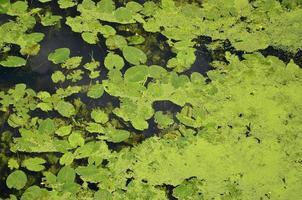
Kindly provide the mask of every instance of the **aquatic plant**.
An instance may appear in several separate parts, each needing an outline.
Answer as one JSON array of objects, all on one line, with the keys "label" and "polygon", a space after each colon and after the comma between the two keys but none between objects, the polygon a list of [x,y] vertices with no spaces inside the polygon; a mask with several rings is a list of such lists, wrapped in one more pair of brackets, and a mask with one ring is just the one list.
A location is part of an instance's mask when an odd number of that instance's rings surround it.
[{"label": "aquatic plant", "polygon": [[[0,39],[1,57],[0,66],[5,67],[21,67],[26,65],[27,58],[38,53],[44,34],[33,31],[37,22],[45,26],[54,26],[63,21],[91,47],[107,47],[104,59],[92,55],[88,58],[64,46],[53,49],[46,57],[53,68],[48,76],[52,90],[35,90],[23,82],[0,90],[0,106],[2,131],[0,139],[0,169],[6,169],[0,181],[6,184],[6,191],[0,193],[0,198],[13,200],[52,199],[167,199],[171,198],[184,199],[301,199],[302,171],[301,165],[302,123],[302,69],[292,60],[285,62],[274,56],[263,56],[259,50],[272,46],[291,52],[297,52],[302,45],[299,39],[302,11],[299,2],[278,1],[218,0],[204,1],[200,4],[183,1],[162,0],[159,4],[149,0],[145,3],[83,0],[81,4],[72,0],[57,1],[58,9],[78,9],[75,16],[55,15],[49,10],[33,7],[25,1],[6,1],[0,1],[0,13],[16,17],[0,24]],[[234,53],[225,50],[223,61],[212,61],[213,69],[204,75],[197,71],[190,71],[196,60],[200,36],[207,36],[218,42],[230,41]],[[168,58],[164,58],[165,66],[156,65],[146,50],[149,35],[160,38],[171,50]],[[167,102],[178,109],[158,108],[158,104]],[[12,43],[20,47],[20,52],[11,50]],[[40,0],[41,5],[49,5],[52,1]],[[243,51],[238,56],[235,51]],[[152,137],[146,134],[151,131]]]}]

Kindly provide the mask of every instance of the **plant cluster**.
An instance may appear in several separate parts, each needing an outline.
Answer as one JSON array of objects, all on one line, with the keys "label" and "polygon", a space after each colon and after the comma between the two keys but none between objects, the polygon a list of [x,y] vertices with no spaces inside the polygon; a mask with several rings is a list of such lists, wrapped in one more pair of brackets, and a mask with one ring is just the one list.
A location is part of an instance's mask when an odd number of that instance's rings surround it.
[{"label": "plant cluster", "polygon": [[[92,57],[89,62],[84,61],[83,55],[77,55],[66,47],[54,49],[48,56],[48,60],[56,67],[50,75],[52,82],[55,86],[54,91],[35,91],[22,82],[13,87],[0,90],[0,106],[2,131],[0,135],[0,184],[5,183],[7,191],[0,191],[0,199],[15,200],[47,199],[51,200],[146,199],[230,199],[287,199],[298,200],[302,198],[302,92],[302,70],[292,59],[288,64],[273,56],[264,57],[259,51],[271,46],[290,52],[297,52],[302,46],[299,37],[302,33],[302,10],[300,1],[254,0],[206,0],[201,3],[190,3],[181,1],[163,0],[159,2],[147,1],[142,4],[133,1],[117,2],[110,0],[84,0],[80,3],[74,0],[57,0],[58,7],[63,10],[74,9],[78,11],[76,16],[60,16],[36,7],[30,7],[27,1],[0,0],[0,16],[10,16],[14,18],[0,23],[0,66],[5,67],[22,67],[27,65],[27,58],[38,54],[44,34],[33,31],[36,24],[49,27],[65,23],[89,45],[96,45],[104,41],[108,52],[103,60]],[[210,49],[227,40],[236,50],[243,51],[242,58],[225,50],[225,61],[212,61],[214,69],[203,75],[197,72],[186,73],[195,62],[199,36],[210,36],[213,42],[207,47]],[[166,64],[162,66],[154,64],[151,54],[146,52],[149,35],[161,35],[173,53],[171,58],[163,58]],[[168,102],[178,107],[178,110],[155,109],[158,102]],[[149,130],[154,125],[158,132],[148,138],[143,136],[144,131]],[[43,4],[50,4],[51,0],[38,0]],[[110,97],[109,103],[99,105]],[[14,52],[15,44],[19,51]]]}]

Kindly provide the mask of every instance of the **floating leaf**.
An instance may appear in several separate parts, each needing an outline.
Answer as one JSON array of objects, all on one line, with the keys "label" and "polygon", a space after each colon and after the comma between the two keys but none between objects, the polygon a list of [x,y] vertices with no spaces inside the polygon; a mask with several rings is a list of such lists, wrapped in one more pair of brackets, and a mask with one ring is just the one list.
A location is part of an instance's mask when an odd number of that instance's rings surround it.
[{"label": "floating leaf", "polygon": [[118,129],[112,128],[107,128],[105,132],[105,137],[101,136],[99,137],[102,138],[103,138],[111,142],[117,143],[127,140],[130,136],[130,132],[125,130]]},{"label": "floating leaf", "polygon": [[125,38],[123,36],[119,35],[113,35],[115,36],[111,36],[106,39],[106,45],[109,49],[113,50],[114,49],[119,49],[117,48],[121,49],[127,46],[127,42]]},{"label": "floating leaf", "polygon": [[140,65],[138,64],[145,63],[147,60],[147,58],[144,52],[136,47],[128,46],[122,49],[124,57],[128,62],[135,65]]},{"label": "floating leaf", "polygon": [[17,170],[13,172],[7,177],[6,182],[6,184],[8,188],[14,188],[18,190],[22,189],[26,184],[27,182],[27,178],[26,174],[22,171],[21,170]]},{"label": "floating leaf", "polygon": [[139,66],[134,66],[128,69],[125,73],[124,77],[125,81],[130,82],[138,82],[142,83],[145,82],[149,74],[148,67],[144,65],[137,65]]},{"label": "floating leaf", "polygon": [[109,52],[105,58],[104,64],[107,69],[110,70],[115,69],[120,70],[122,69],[124,65],[124,61],[123,58],[116,54],[110,52],[110,54]]},{"label": "floating leaf", "polygon": [[77,5],[77,1],[75,0],[58,0],[59,7],[62,9],[64,9],[76,6]]},{"label": "floating leaf", "polygon": [[139,35],[136,35],[128,37],[127,38],[129,45],[136,45],[141,44],[145,42],[145,38],[143,36]]},{"label": "floating leaf", "polygon": [[80,56],[76,56],[69,58],[63,62],[65,63],[62,64],[62,68],[70,69],[74,69],[80,66],[82,59],[82,57]]},{"label": "floating leaf", "polygon": [[8,56],[4,61],[0,61],[0,65],[2,65],[4,67],[20,67],[25,65],[26,64],[26,60],[23,58],[16,56]]},{"label": "floating leaf", "polygon": [[51,135],[55,132],[55,124],[54,120],[53,120],[49,118],[46,119],[41,121],[39,126],[38,131],[40,134],[44,134]]},{"label": "floating leaf", "polygon": [[84,41],[85,41],[90,44],[96,44],[98,41],[98,37],[96,33],[88,32],[83,32],[81,35]]},{"label": "floating leaf", "polygon": [[73,147],[82,146],[84,145],[85,141],[81,133],[82,132],[76,131],[72,133],[71,133],[68,138],[68,140],[71,146]]},{"label": "floating leaf", "polygon": [[58,173],[57,177],[57,181],[61,183],[73,183],[75,179],[76,174],[75,173],[74,169],[69,166],[64,166]]},{"label": "floating leaf", "polygon": [[63,165],[70,165],[73,161],[75,157],[71,152],[68,152],[64,154],[60,159],[60,164]]},{"label": "floating leaf", "polygon": [[104,128],[101,124],[90,122],[92,123],[87,123],[86,130],[91,133],[104,133],[105,129]]},{"label": "floating leaf", "polygon": [[51,78],[54,83],[63,82],[64,82],[66,77],[65,76],[61,71],[56,71],[52,74]]},{"label": "floating leaf", "polygon": [[48,60],[52,61],[55,64],[59,64],[64,62],[69,58],[70,54],[70,50],[67,48],[59,48],[57,49],[53,52],[48,55]]},{"label": "floating leaf", "polygon": [[122,22],[125,21],[131,21],[133,13],[131,10],[125,7],[121,7],[119,8],[115,11],[114,15],[118,21]]},{"label": "floating leaf", "polygon": [[14,169],[18,169],[19,168],[19,164],[17,160],[13,158],[10,158],[8,162],[8,166],[11,170]]},{"label": "floating leaf", "polygon": [[91,117],[95,122],[103,124],[107,122],[109,119],[108,114],[103,111],[104,110],[98,109],[93,109],[93,111],[91,113]]},{"label": "floating leaf", "polygon": [[71,103],[63,101],[59,101],[61,102],[58,102],[56,106],[55,105],[55,109],[63,116],[66,117],[70,117],[76,113],[75,110],[74,106]]},{"label": "floating leaf", "polygon": [[72,125],[68,125],[66,126],[62,126],[54,132],[56,133],[56,134],[60,136],[65,136],[70,134],[72,129]]},{"label": "floating leaf", "polygon": [[38,0],[43,3],[51,2],[51,0]]},{"label": "floating leaf", "polygon": [[47,163],[45,162],[47,161],[41,158],[27,158],[29,159],[25,159],[22,163],[22,166],[26,168],[31,171],[35,171],[36,172],[41,171],[45,169],[45,166],[43,164]]},{"label": "floating leaf", "polygon": [[161,111],[159,111],[155,113],[154,118],[156,123],[162,128],[166,128],[174,122],[172,116],[170,116],[166,114],[165,114]]},{"label": "floating leaf", "polygon": [[58,24],[62,18],[61,16],[57,15],[52,15],[52,13],[50,12],[46,12],[46,14],[42,16],[41,17],[41,24],[44,26],[52,26]]},{"label": "floating leaf", "polygon": [[87,96],[94,99],[99,98],[103,95],[104,91],[102,84],[97,83],[94,85],[90,86],[89,90],[88,88]]}]

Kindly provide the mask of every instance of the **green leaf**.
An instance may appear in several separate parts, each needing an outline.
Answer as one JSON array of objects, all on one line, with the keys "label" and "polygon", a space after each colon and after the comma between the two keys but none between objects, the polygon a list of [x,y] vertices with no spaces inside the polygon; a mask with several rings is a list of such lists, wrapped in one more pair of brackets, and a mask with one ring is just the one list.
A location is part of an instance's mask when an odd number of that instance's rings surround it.
[{"label": "green leaf", "polygon": [[168,126],[174,123],[172,116],[170,116],[166,114],[165,114],[161,111],[159,111],[155,113],[154,117],[155,121],[159,126],[161,128],[165,128],[170,127]]},{"label": "green leaf", "polygon": [[1,0],[0,3],[0,14],[2,14],[6,13],[11,5],[10,0]]},{"label": "green leaf", "polygon": [[96,83],[96,84],[89,87],[87,94],[88,97],[95,99],[99,98],[103,95],[104,91],[102,84]]},{"label": "green leaf", "polygon": [[70,144],[72,147],[83,146],[85,142],[84,138],[83,137],[81,132],[77,131],[73,132],[69,135],[68,140]]},{"label": "green leaf", "polygon": [[42,16],[41,17],[41,24],[44,26],[52,26],[58,24],[62,18],[61,16],[57,15],[52,15],[52,13],[50,12],[46,12],[46,14]]},{"label": "green leaf", "polygon": [[55,132],[55,124],[54,120],[53,120],[49,118],[46,119],[41,121],[39,126],[38,131],[40,134],[44,134],[51,135]]},{"label": "green leaf", "polygon": [[63,82],[64,82],[66,77],[65,76],[61,71],[56,71],[52,74],[51,78],[54,83]]},{"label": "green leaf", "polygon": [[145,38],[143,36],[139,35],[135,35],[133,36],[127,37],[127,39],[129,43],[129,45],[136,45],[141,44],[145,42]]},{"label": "green leaf", "polygon": [[146,80],[149,74],[148,67],[144,65],[137,65],[139,66],[134,66],[130,68],[126,71],[124,76],[124,80],[128,82],[137,82],[144,83]]},{"label": "green leaf", "polygon": [[65,166],[58,172],[57,177],[57,181],[61,183],[73,183],[75,179],[76,174],[75,173],[74,169],[69,166]]},{"label": "green leaf", "polygon": [[105,129],[104,128],[101,124],[90,122],[91,123],[87,123],[86,130],[91,133],[104,133]]},{"label": "green leaf", "polygon": [[13,158],[10,158],[8,162],[8,166],[11,170],[14,169],[18,169],[19,168],[19,164],[18,161]]},{"label": "green leaf", "polygon": [[136,2],[132,1],[128,2],[127,1],[126,8],[132,11],[133,12],[138,12],[142,10],[143,8],[144,7],[140,4]]},{"label": "green leaf", "polygon": [[115,11],[114,15],[118,21],[122,22],[124,21],[128,22],[126,21],[131,21],[133,13],[131,10],[125,7],[121,7],[119,8]]},{"label": "green leaf", "polygon": [[63,165],[71,165],[75,157],[71,152],[68,152],[64,154],[60,159],[60,164]]},{"label": "green leaf", "polygon": [[46,160],[45,160],[41,158],[27,158],[29,159],[25,159],[22,163],[22,166],[26,168],[31,171],[35,171],[36,172],[41,171],[45,169],[45,166],[42,165],[46,163]]},{"label": "green leaf", "polygon": [[79,67],[82,61],[82,57],[80,56],[76,56],[69,58],[63,62],[65,63],[62,64],[62,68],[70,69],[74,69]]},{"label": "green leaf", "polygon": [[128,47],[124,47],[122,50],[124,58],[130,63],[136,65],[138,65],[146,62],[147,60],[147,58],[144,52],[138,48],[130,46],[126,46]]},{"label": "green leaf", "polygon": [[2,65],[4,67],[20,67],[25,65],[26,64],[26,60],[23,58],[16,56],[8,56],[4,61],[0,61],[0,65]]},{"label": "green leaf", "polygon": [[121,49],[127,46],[127,42],[125,38],[123,36],[119,35],[113,35],[115,36],[111,36],[106,39],[106,45],[110,50],[117,49]]},{"label": "green leaf", "polygon": [[70,134],[72,129],[72,125],[68,125],[66,126],[62,126],[54,132],[56,133],[56,134],[63,137],[64,136],[69,135]]},{"label": "green leaf", "polygon": [[120,70],[124,67],[124,62],[123,58],[118,55],[111,52],[110,53],[109,52],[105,58],[104,63],[105,67],[109,70],[115,69]]},{"label": "green leaf", "polygon": [[104,110],[98,109],[93,109],[91,113],[91,117],[94,121],[98,123],[105,124],[109,119],[108,114],[103,111]]},{"label": "green leaf", "polygon": [[117,143],[127,140],[130,136],[130,132],[129,132],[125,130],[118,129],[112,128],[107,128],[106,130],[105,137],[100,136],[100,138],[103,138],[107,140],[108,141],[112,142]]},{"label": "green leaf", "polygon": [[66,117],[70,117],[76,114],[76,111],[74,107],[71,103],[63,101],[59,101],[61,102],[58,102],[56,106],[55,105],[55,109],[63,116]]},{"label": "green leaf", "polygon": [[69,58],[70,54],[70,50],[67,48],[59,48],[57,49],[53,52],[48,55],[48,60],[53,62],[55,64],[59,64],[64,62]]},{"label": "green leaf", "polygon": [[51,0],[38,0],[43,3],[51,2]]},{"label": "green leaf", "polygon": [[97,183],[102,181],[107,178],[106,177],[102,169],[103,168],[98,168],[94,165],[91,165],[87,166],[80,166],[76,168],[76,173],[80,176],[82,180],[94,183]]},{"label": "green leaf", "polygon": [[26,174],[22,171],[21,170],[17,170],[13,172],[7,177],[6,182],[6,184],[8,188],[14,188],[18,190],[22,189],[26,184],[27,182],[27,178]]},{"label": "green leaf", "polygon": [[98,38],[97,34],[96,33],[88,32],[83,32],[81,35],[84,41],[85,41],[90,44],[95,44],[99,41]]},{"label": "green leaf", "polygon": [[77,1],[75,0],[58,0],[59,7],[62,9],[64,9],[76,6],[77,5]]}]

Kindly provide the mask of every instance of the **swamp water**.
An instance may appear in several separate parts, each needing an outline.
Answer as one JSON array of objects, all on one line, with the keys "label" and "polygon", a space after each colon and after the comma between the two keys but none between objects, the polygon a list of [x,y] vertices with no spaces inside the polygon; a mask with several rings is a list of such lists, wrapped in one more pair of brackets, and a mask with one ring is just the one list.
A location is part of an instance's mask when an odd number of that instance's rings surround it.
[{"label": "swamp water", "polygon": [[[301,42],[297,39],[300,32],[298,19],[302,14],[299,2],[275,1],[266,2],[258,0],[252,2],[229,0],[224,5],[218,0],[213,1],[193,2],[164,0],[160,1],[114,1],[109,0],[93,1],[89,0],[79,1],[68,0],[52,1],[0,1],[0,46],[1,50],[0,73],[1,136],[0,153],[0,199],[202,199],[300,199],[302,180],[301,160],[302,128],[302,70]],[[289,34],[280,38],[281,29],[288,30]]]}]

